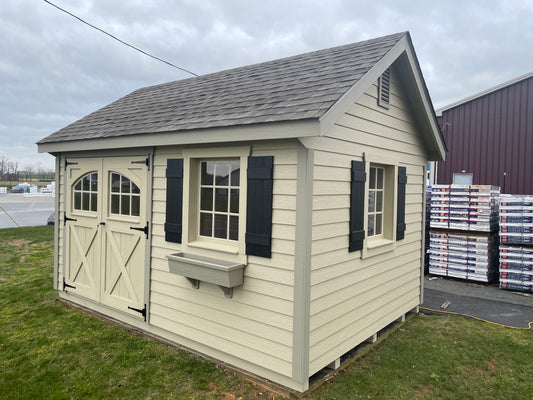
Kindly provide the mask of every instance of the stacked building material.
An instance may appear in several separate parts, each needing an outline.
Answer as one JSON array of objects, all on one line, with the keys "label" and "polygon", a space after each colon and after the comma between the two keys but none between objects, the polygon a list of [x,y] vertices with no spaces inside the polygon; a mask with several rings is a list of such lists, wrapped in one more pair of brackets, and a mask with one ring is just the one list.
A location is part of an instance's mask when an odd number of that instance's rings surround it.
[{"label": "stacked building material", "polygon": [[485,185],[436,185],[431,187],[430,196],[431,203],[430,208],[430,228],[441,228],[487,232],[494,232],[498,230],[498,203],[500,188],[495,186]]},{"label": "stacked building material", "polygon": [[498,236],[484,233],[474,233],[450,232],[442,230],[432,230],[430,233],[430,242],[429,246],[430,258],[429,273],[431,274],[478,281],[485,282],[490,282],[496,279],[498,275]]},{"label": "stacked building material", "polygon": [[431,187],[430,196],[431,201],[430,210],[429,267],[429,273],[439,275],[484,282],[490,282],[497,279],[499,262],[498,251],[499,240],[498,235],[498,200],[500,191],[499,187],[484,185],[436,185]]},{"label": "stacked building material", "polygon": [[430,223],[430,227],[441,228],[448,228],[449,226],[450,188],[450,185],[435,185],[428,188],[428,197],[430,200],[430,212],[429,217]]},{"label": "stacked building material", "polygon": [[500,203],[500,236],[503,244],[500,249],[500,287],[506,289],[522,291],[533,292],[533,196],[513,195],[502,195]]}]

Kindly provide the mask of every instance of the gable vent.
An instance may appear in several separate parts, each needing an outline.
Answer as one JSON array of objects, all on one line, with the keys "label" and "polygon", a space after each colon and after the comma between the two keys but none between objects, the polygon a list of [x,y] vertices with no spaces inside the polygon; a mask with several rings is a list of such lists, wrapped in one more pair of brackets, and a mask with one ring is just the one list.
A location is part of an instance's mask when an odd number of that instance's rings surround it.
[{"label": "gable vent", "polygon": [[378,86],[378,105],[388,109],[390,104],[390,68],[389,68],[380,76]]}]

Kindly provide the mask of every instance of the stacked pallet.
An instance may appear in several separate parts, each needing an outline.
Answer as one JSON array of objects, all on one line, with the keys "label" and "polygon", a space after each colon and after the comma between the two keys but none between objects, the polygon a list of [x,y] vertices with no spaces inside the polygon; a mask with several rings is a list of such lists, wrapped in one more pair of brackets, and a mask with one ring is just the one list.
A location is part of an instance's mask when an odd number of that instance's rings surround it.
[{"label": "stacked pallet", "polygon": [[513,195],[502,195],[500,203],[500,235],[502,243],[506,243],[500,247],[500,287],[506,289],[522,291],[533,292],[533,196]]},{"label": "stacked pallet", "polygon": [[429,273],[431,274],[484,282],[490,282],[496,279],[498,275],[498,236],[481,233],[472,233],[450,232],[442,230],[432,230],[430,233],[430,256]]},{"label": "stacked pallet", "polygon": [[431,228],[440,228],[489,232],[497,231],[498,227],[498,200],[500,191],[499,187],[487,185],[435,185],[430,188],[429,197],[431,201],[429,219]]},{"label": "stacked pallet", "polygon": [[498,207],[499,187],[484,185],[436,185],[427,190],[431,201],[429,215],[430,222],[429,255],[429,273],[438,275],[485,282],[490,282],[497,279],[499,262],[498,251],[499,240],[497,235],[498,227]]}]

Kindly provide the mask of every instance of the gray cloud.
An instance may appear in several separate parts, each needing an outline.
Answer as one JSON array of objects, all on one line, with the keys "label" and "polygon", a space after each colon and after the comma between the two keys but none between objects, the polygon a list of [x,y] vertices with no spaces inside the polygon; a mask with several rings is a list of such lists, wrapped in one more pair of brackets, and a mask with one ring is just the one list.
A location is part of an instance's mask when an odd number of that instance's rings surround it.
[{"label": "gray cloud", "polygon": [[[410,31],[433,102],[437,108],[531,71],[533,62],[533,33],[530,28],[533,11],[533,3],[498,0],[429,2],[424,0],[367,2],[360,0],[304,1],[178,0],[112,2],[105,0],[55,0],[57,4],[128,42],[157,56],[197,73],[202,74],[366,39],[405,30]],[[0,8],[0,53],[0,119],[0,154],[22,165],[38,161],[53,167],[53,157],[36,153],[35,141],[140,87],[186,78],[187,74],[145,56],[107,37],[43,2],[24,0],[4,0]]]}]

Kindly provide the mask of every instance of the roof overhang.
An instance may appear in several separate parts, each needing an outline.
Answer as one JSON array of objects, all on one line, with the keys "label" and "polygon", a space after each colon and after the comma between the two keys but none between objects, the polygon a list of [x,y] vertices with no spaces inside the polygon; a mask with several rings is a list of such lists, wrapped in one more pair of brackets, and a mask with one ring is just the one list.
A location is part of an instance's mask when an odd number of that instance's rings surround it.
[{"label": "roof overhang", "polygon": [[362,96],[365,92],[394,62],[398,61],[401,76],[405,81],[405,89],[411,103],[415,110],[421,110],[421,112],[415,112],[414,116],[422,134],[422,139],[427,151],[428,159],[434,161],[444,161],[447,150],[446,144],[438,124],[432,103],[409,35],[407,34],[349,90],[320,118],[322,133],[330,129],[346,110]]},{"label": "roof overhang", "polygon": [[71,151],[82,151],[116,149],[123,149],[137,147],[180,145],[186,145],[231,143],[247,141],[286,139],[319,136],[320,132],[318,119],[307,119],[303,120],[278,122],[200,129],[123,136],[44,143],[38,143],[38,152],[43,153],[57,153]]}]

